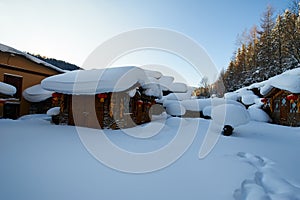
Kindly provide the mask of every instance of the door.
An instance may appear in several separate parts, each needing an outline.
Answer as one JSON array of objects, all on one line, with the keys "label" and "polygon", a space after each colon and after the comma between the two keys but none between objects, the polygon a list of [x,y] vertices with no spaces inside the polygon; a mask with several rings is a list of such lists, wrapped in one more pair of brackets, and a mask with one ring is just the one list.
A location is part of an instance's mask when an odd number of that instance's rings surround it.
[{"label": "door", "polygon": [[4,105],[3,112],[3,117],[6,118],[17,119],[20,115],[20,103],[22,95],[22,87],[23,77],[21,76],[9,74],[4,74],[4,82],[15,87],[16,89],[16,93],[12,96],[15,98],[19,100],[19,101],[10,102],[6,102]]},{"label": "door", "polygon": [[74,125],[77,126],[87,127],[100,129],[100,125],[97,118],[95,107],[95,96],[93,95],[73,95],[72,98],[72,110],[74,121]]}]

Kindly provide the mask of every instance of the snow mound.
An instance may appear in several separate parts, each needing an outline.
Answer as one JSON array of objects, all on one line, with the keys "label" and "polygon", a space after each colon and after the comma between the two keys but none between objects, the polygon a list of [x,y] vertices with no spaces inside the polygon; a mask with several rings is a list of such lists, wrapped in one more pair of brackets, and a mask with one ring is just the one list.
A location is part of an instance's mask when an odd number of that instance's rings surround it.
[{"label": "snow mound", "polygon": [[233,100],[235,101],[239,101],[239,100],[245,105],[250,105],[255,104],[256,101],[259,97],[255,95],[252,91],[247,88],[242,88],[234,92],[225,93],[224,96],[225,99]]},{"label": "snow mound", "polygon": [[188,93],[171,93],[164,97],[166,98],[163,99],[172,100],[177,100],[179,101],[191,99],[191,92],[186,92]]},{"label": "snow mound", "polygon": [[45,100],[51,97],[52,97],[53,92],[46,90],[43,89],[40,84],[39,84],[28,88],[23,91],[23,96],[27,101],[32,102],[40,102]]},{"label": "snow mound", "polygon": [[207,99],[193,99],[185,100],[181,101],[181,104],[187,109],[185,110],[194,111],[199,111],[197,112],[203,111],[204,108],[208,106],[216,106],[224,104],[233,104],[238,106],[242,106],[243,108],[243,105],[236,101],[220,98],[211,98]]},{"label": "snow mound", "polygon": [[250,121],[250,117],[247,111],[244,106],[239,106],[232,104],[223,104],[213,107],[212,106],[211,115],[211,116],[214,122],[223,126],[226,125],[230,125],[234,127],[241,125],[246,124]]},{"label": "snow mound", "polygon": [[160,84],[163,91],[168,91],[174,80],[174,77],[170,76],[162,76],[162,77],[158,79],[158,83]]},{"label": "snow mound", "polygon": [[242,103],[246,105],[250,105],[255,104],[255,101],[258,97],[255,95],[243,95],[241,98]]},{"label": "snow mound", "polygon": [[50,116],[54,116],[59,114],[60,112],[60,107],[52,107],[54,108],[50,108],[47,112],[46,114]]},{"label": "snow mound", "polygon": [[204,111],[202,111],[204,116],[211,117],[211,114],[212,106],[207,106],[202,110]]},{"label": "snow mound", "polygon": [[272,121],[268,114],[261,109],[257,108],[257,106],[255,105],[254,106],[250,106],[248,109],[248,112],[250,116],[251,120],[255,121],[264,122],[272,122]]},{"label": "snow mound", "polygon": [[173,103],[171,103],[166,106],[166,112],[170,115],[177,116],[181,116],[185,114],[186,113],[186,109],[178,102],[177,103],[175,102]]},{"label": "snow mound", "polygon": [[254,179],[247,179],[242,182],[241,187],[234,192],[234,196],[235,200],[240,200],[257,199],[266,200],[277,199],[283,200],[300,199],[300,188],[296,186],[291,183],[277,172],[273,168],[274,163],[268,159],[255,155],[249,153],[239,152],[237,155],[241,160],[251,165],[257,170],[254,175]]},{"label": "snow mound", "polygon": [[0,83],[0,93],[7,95],[14,95],[16,92],[16,88],[14,86],[1,82]]},{"label": "snow mound", "polygon": [[239,100],[240,96],[239,97],[238,93],[234,92],[229,92],[224,94],[224,98],[227,99],[235,101]]},{"label": "snow mound", "polygon": [[187,85],[184,83],[174,82],[176,83],[172,83],[169,87],[168,89],[173,92],[176,93],[186,93],[188,89]]}]

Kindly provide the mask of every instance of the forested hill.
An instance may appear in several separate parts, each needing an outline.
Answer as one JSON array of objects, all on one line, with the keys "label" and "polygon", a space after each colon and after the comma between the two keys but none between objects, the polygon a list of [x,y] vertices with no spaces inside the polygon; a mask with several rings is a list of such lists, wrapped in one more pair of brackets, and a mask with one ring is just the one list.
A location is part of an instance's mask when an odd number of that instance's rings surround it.
[{"label": "forested hill", "polygon": [[[259,26],[253,26],[249,31],[245,31],[242,35],[238,37],[238,46],[226,70],[224,70],[220,73],[219,80],[213,85],[217,88],[224,84],[225,88],[225,92],[233,91],[256,82],[260,82],[279,74],[287,70],[299,67],[300,61],[300,27],[299,4],[300,0],[290,0],[290,7],[284,11],[276,11],[270,6],[267,7],[266,11],[262,14],[261,21]],[[275,16],[275,12],[280,14],[276,15]]]},{"label": "forested hill", "polygon": [[60,68],[64,70],[70,70],[70,71],[75,70],[82,69],[76,65],[60,60],[55,59],[53,58],[49,58],[39,55],[32,54],[28,53],[28,54],[44,61],[55,66]]}]

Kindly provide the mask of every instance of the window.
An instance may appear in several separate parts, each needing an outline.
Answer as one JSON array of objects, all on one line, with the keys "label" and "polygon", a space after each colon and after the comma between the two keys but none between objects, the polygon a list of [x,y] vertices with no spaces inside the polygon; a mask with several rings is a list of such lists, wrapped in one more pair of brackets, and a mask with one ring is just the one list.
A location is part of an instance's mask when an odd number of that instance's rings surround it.
[{"label": "window", "polygon": [[274,112],[280,112],[280,107],[279,106],[280,100],[279,99],[275,99],[274,102]]},{"label": "window", "polygon": [[290,107],[290,113],[297,113],[298,108],[297,107],[297,101],[293,101],[295,102],[291,102]]}]

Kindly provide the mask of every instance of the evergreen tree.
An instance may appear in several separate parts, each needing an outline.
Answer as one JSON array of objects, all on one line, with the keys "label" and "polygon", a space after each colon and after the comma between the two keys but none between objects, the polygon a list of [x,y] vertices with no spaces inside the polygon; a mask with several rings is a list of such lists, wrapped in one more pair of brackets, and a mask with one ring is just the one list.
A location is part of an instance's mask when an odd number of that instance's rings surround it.
[{"label": "evergreen tree", "polygon": [[272,62],[271,62],[274,58],[274,52],[272,46],[272,30],[275,24],[274,19],[274,11],[273,7],[269,5],[263,15],[261,19],[261,25],[262,31],[258,31],[259,35],[258,53],[257,62],[257,66],[258,64],[257,70],[259,70],[259,74],[262,79],[263,80],[267,80],[268,76],[267,72],[272,70]]}]

